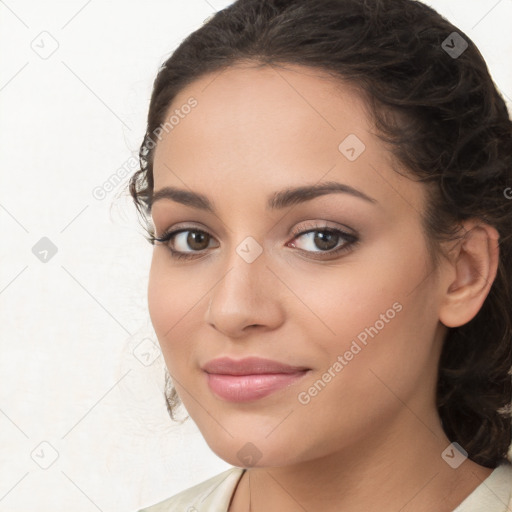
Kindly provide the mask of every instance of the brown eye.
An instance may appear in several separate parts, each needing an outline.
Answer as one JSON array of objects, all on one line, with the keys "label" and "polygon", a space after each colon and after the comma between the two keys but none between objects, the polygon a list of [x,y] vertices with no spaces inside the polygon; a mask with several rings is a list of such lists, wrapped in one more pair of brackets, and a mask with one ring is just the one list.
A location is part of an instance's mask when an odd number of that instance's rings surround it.
[{"label": "brown eye", "polygon": [[323,250],[330,250],[335,248],[340,237],[339,235],[331,231],[316,231],[312,242],[318,247]]},{"label": "brown eye", "polygon": [[206,250],[213,239],[210,234],[202,230],[194,229],[187,229],[183,228],[177,230],[164,233],[161,237],[152,237],[153,242],[158,242],[165,245],[169,250],[173,258],[180,259],[193,258],[201,255],[201,252]]},{"label": "brown eye", "polygon": [[167,241],[172,242],[172,249],[177,252],[182,253],[188,253],[207,249],[212,238],[208,233],[200,230],[186,229],[181,229],[173,232],[164,237]]},{"label": "brown eye", "polygon": [[[294,239],[293,246],[298,248],[306,252],[317,253],[337,253],[351,245],[357,241],[357,237],[354,236],[336,229],[329,229],[323,228],[321,229],[314,229],[297,234]],[[302,239],[303,241],[299,243],[295,241]]]},{"label": "brown eye", "polygon": [[[199,251],[208,248],[208,243],[210,239],[210,235],[204,232],[188,230],[180,234],[189,233],[185,238],[184,244],[194,250],[198,250]],[[206,245],[204,244],[206,239]]]}]

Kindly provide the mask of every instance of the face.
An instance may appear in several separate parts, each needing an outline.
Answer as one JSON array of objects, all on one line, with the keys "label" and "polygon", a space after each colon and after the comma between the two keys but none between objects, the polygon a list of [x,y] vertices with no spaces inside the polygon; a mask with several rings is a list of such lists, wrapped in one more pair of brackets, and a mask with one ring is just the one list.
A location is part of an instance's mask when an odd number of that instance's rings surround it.
[{"label": "face", "polygon": [[[307,68],[289,65],[284,68],[238,66],[200,79],[183,89],[167,111],[180,119],[162,134],[154,153],[154,196],[168,186],[203,196],[201,202],[184,195],[158,198],[151,207],[156,237],[178,230],[168,241],[155,244],[150,273],[148,297],[150,315],[167,366],[180,397],[211,449],[232,465],[278,466],[292,464],[348,450],[389,429],[397,438],[407,430],[403,403],[409,404],[426,423],[436,414],[434,400],[436,373],[442,337],[438,315],[440,293],[429,259],[421,217],[425,207],[425,186],[395,172],[388,150],[376,136],[358,91]],[[272,376],[241,377],[208,375],[202,367],[220,356],[238,360],[248,357],[264,358],[308,370]],[[318,187],[328,183],[339,188],[300,194],[285,193],[297,187]]]}]

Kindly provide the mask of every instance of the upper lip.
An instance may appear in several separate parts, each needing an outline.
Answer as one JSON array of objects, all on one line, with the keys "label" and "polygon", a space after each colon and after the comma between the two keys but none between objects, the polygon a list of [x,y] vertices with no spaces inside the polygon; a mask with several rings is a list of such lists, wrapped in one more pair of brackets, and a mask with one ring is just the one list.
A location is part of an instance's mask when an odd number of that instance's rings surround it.
[{"label": "upper lip", "polygon": [[235,360],[228,357],[221,357],[207,362],[201,368],[208,373],[232,375],[270,374],[285,373],[295,373],[300,371],[309,370],[309,368],[302,366],[293,366],[273,360],[256,357],[249,357],[239,360]]}]

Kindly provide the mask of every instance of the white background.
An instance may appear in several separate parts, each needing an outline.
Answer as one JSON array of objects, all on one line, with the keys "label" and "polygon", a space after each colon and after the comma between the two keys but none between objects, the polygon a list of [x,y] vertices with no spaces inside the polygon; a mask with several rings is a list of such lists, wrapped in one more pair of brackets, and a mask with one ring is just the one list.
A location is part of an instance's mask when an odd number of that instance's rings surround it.
[{"label": "white background", "polygon": [[[163,357],[146,366],[148,338],[156,339],[149,322],[146,294],[151,247],[145,240],[133,206],[124,189],[126,179],[100,201],[91,194],[136,154],[143,135],[153,79],[159,66],[188,34],[199,27],[208,16],[231,1],[183,0],[124,1],[118,0],[45,0],[0,0],[0,125],[1,149],[0,216],[1,228],[0,299],[1,352],[0,365],[0,511],[130,512],[161,500],[230,467],[210,451],[191,419],[182,425],[170,422],[163,400]],[[474,40],[487,60],[491,73],[510,105],[512,96],[511,38],[512,0],[438,0],[428,2]],[[47,236],[58,250],[45,264],[32,253],[33,246]],[[50,57],[42,59],[36,51],[43,52],[59,45]]]}]

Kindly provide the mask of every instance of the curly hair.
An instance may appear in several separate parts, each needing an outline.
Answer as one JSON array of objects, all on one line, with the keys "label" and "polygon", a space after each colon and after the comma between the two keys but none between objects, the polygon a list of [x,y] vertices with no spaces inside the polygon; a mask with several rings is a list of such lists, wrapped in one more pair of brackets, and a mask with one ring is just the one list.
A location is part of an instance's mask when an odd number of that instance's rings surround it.
[{"label": "curly hair", "polygon": [[[441,241],[455,240],[461,221],[472,218],[480,219],[497,229],[500,236],[497,275],[481,308],[474,318],[463,326],[448,329],[438,367],[437,408],[447,437],[465,448],[470,459],[484,466],[495,467],[506,460],[511,438],[512,296],[512,199],[507,192],[512,190],[512,124],[505,102],[494,84],[482,55],[468,36],[431,8],[415,0],[237,0],[187,37],[160,68],[154,83],[147,121],[147,129],[139,151],[140,169],[130,178],[129,189],[138,211],[147,222],[153,190],[153,169],[154,139],[176,94],[199,77],[245,62],[263,65],[296,64],[325,71],[336,79],[356,85],[364,95],[378,134],[388,147],[393,158],[413,177],[425,183],[428,193],[428,205],[423,219],[428,249],[435,263],[442,252]],[[164,394],[171,419],[180,399],[168,378]],[[455,47],[455,41],[466,43],[456,55],[447,50]]]}]

